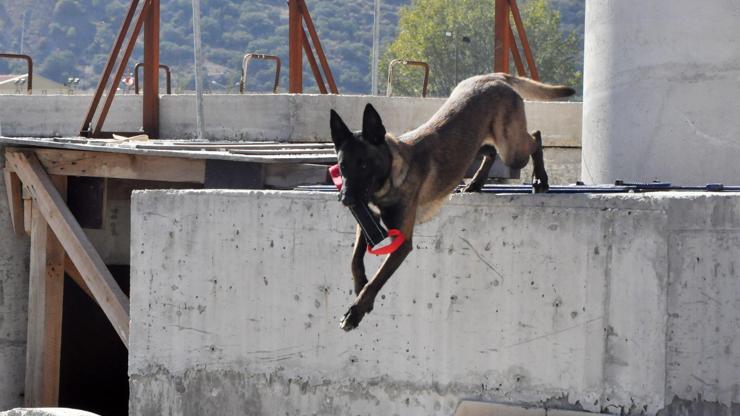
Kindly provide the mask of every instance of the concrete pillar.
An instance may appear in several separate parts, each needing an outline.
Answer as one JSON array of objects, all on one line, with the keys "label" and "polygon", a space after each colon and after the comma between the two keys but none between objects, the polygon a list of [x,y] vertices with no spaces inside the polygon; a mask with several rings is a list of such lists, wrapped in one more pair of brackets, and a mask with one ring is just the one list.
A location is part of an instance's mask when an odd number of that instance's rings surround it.
[{"label": "concrete pillar", "polygon": [[657,0],[587,0],[586,15],[582,178],[588,183],[607,183],[619,179],[642,181],[663,180],[678,184],[703,184],[711,182],[740,183],[740,39],[740,1]]},{"label": "concrete pillar", "polygon": [[29,243],[27,238],[17,239],[11,224],[5,187],[1,172],[4,167],[4,149],[0,145],[0,410],[16,407],[23,404],[23,398],[25,374],[25,356],[28,294],[28,257]]}]

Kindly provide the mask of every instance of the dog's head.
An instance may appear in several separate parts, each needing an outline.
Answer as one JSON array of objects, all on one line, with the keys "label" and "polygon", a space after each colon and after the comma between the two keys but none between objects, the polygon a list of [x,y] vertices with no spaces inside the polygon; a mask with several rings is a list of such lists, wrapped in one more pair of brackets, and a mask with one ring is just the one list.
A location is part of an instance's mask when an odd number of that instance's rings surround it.
[{"label": "dog's head", "polygon": [[362,130],[357,132],[351,132],[339,115],[332,109],[330,119],[331,135],[337,152],[337,156],[343,179],[343,184],[340,197],[341,202],[347,206],[369,202],[371,195],[382,187],[389,175],[391,164],[390,151],[386,142],[386,131],[378,112],[368,103],[364,109]]}]

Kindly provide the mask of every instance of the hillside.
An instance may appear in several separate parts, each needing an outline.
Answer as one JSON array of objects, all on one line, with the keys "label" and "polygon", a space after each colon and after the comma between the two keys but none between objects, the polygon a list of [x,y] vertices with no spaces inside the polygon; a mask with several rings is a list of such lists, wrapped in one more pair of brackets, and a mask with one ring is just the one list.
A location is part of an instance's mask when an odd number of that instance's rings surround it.
[{"label": "hillside", "polygon": [[[128,4],[122,0],[0,0],[0,51],[18,52],[23,37],[23,51],[35,57],[36,71],[60,83],[72,76],[82,78],[80,88],[87,89],[95,86]],[[247,52],[266,53],[280,56],[284,63],[281,83],[283,92],[287,85],[287,6],[284,0],[264,0],[257,2],[239,2],[231,0],[202,0],[202,24],[204,51],[206,58],[207,85],[214,91],[234,90],[239,78],[241,57]],[[367,93],[370,88],[370,60],[372,45],[373,1],[306,0],[309,7],[340,90],[344,93]],[[192,17],[190,0],[161,0],[161,62],[173,67],[173,90],[178,91],[193,89],[192,64]],[[382,0],[381,42],[386,45],[395,37],[398,8],[408,4],[412,0]],[[552,0],[552,4],[562,12],[564,29],[582,31],[584,0]],[[272,64],[255,62],[251,68],[248,89],[252,91],[269,91],[273,74]],[[0,62],[0,72],[21,71],[20,66],[12,67]],[[309,72],[304,77],[308,92],[316,91]],[[140,46],[131,61],[131,67],[142,58]]]}]

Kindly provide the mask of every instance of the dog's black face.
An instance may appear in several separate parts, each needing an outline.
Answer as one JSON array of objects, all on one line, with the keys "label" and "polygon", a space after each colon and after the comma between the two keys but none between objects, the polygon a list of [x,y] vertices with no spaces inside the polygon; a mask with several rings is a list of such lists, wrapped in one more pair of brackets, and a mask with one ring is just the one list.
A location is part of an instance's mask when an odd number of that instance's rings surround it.
[{"label": "dog's black face", "polygon": [[343,184],[340,196],[342,203],[347,206],[369,202],[371,195],[382,187],[390,173],[391,161],[390,152],[385,138],[386,130],[379,115],[369,103],[364,109],[362,132],[351,132],[341,118],[335,111],[331,110],[330,124],[332,139],[334,143],[343,180]]}]

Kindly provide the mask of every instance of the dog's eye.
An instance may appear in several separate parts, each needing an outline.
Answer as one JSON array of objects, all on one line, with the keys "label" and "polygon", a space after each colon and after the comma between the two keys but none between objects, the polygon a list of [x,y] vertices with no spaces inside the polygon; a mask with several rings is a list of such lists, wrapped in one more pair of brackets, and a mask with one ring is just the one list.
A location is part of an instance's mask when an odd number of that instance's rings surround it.
[{"label": "dog's eye", "polygon": [[360,164],[360,168],[364,170],[368,168],[367,162],[363,161],[361,161]]}]

